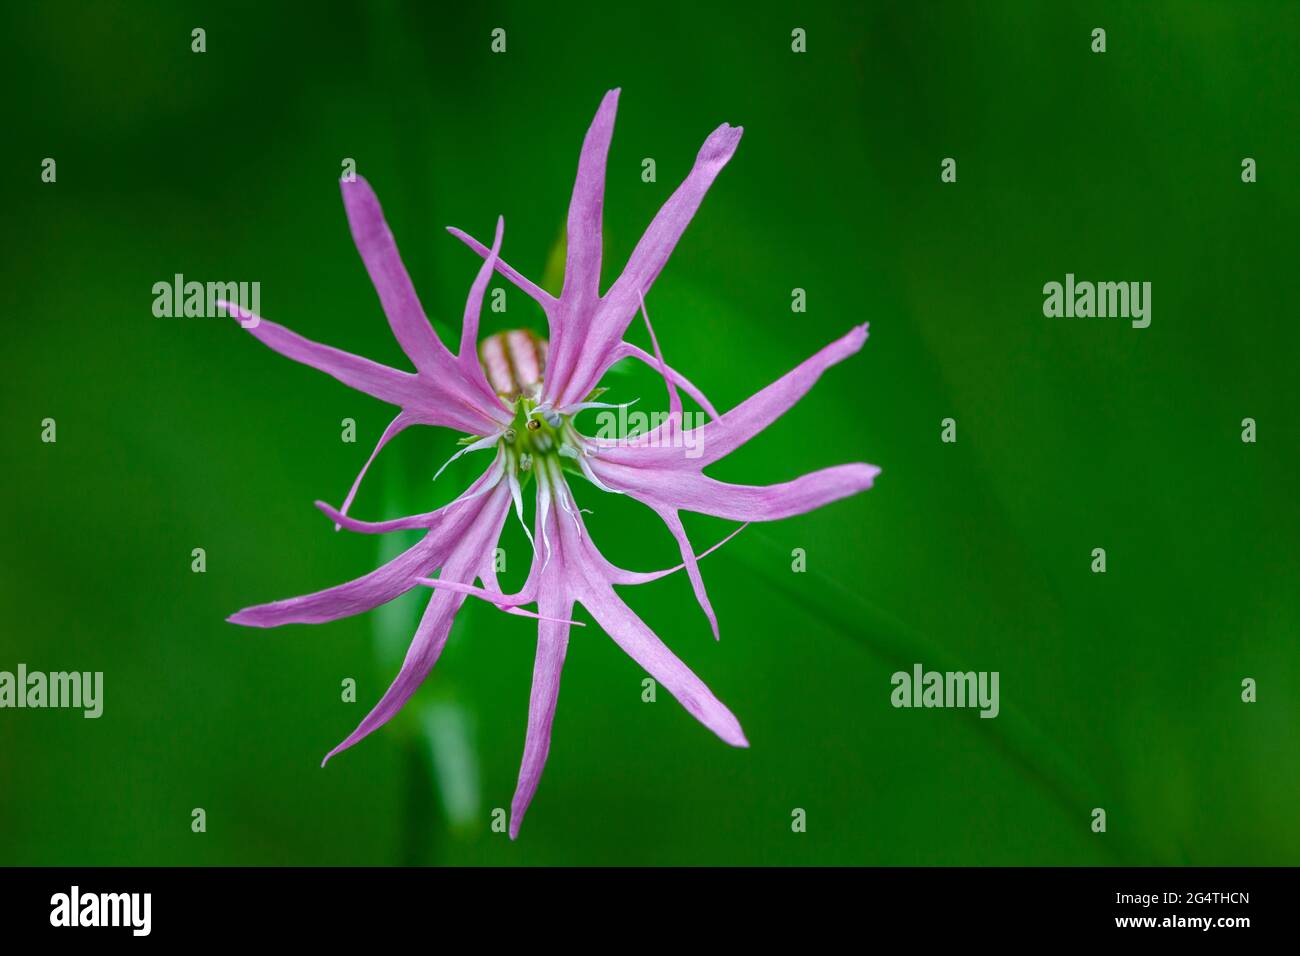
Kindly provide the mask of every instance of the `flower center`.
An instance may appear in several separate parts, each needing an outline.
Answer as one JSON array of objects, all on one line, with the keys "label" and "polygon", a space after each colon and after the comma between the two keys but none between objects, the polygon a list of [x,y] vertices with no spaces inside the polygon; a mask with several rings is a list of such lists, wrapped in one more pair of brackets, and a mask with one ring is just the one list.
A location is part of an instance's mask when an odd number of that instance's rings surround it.
[{"label": "flower center", "polygon": [[512,453],[522,469],[527,470],[532,460],[537,457],[556,453],[565,443],[566,417],[540,408],[535,400],[525,396],[517,398],[515,418],[510,428],[505,431],[501,440],[508,453]]},{"label": "flower center", "polygon": [[[511,476],[528,478],[536,470],[557,479],[566,470],[591,475],[584,459],[594,452],[576,431],[572,420],[575,413],[593,405],[590,401],[566,410],[563,414],[541,399],[548,347],[548,341],[525,328],[492,334],[479,342],[479,358],[489,384],[515,412],[511,426],[491,436],[462,438],[468,451],[494,444],[504,451],[506,469]],[[605,390],[596,389],[591,398]]]},{"label": "flower center", "polygon": [[489,384],[502,397],[512,402],[524,395],[536,400],[540,395],[548,349],[548,341],[525,329],[516,329],[493,334],[481,340],[478,347],[479,357]]},{"label": "flower center", "polygon": [[548,348],[547,340],[526,329],[516,329],[493,334],[480,341],[478,348],[479,358],[489,383],[496,392],[516,409],[514,421],[500,439],[511,465],[527,472],[538,457],[558,453],[565,445],[569,419],[539,404]]}]

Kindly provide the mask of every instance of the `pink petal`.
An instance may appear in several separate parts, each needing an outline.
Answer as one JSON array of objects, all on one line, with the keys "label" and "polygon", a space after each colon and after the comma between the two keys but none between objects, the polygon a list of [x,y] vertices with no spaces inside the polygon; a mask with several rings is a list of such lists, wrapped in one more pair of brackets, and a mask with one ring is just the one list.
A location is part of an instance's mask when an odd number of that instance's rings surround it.
[{"label": "pink petal", "polygon": [[406,354],[420,371],[432,373],[446,366],[451,357],[428,321],[401,258],[374,191],[362,176],[353,181],[341,181],[340,185],[346,213],[355,244],[369,274],[394,334]]},{"label": "pink petal", "polygon": [[[733,408],[718,420],[706,423],[691,434],[689,442],[654,441],[648,435],[635,442],[599,443],[601,460],[621,464],[682,470],[698,470],[728,455],[777,420],[807,393],[826,370],[858,352],[867,339],[867,324],[862,324],[823,348],[782,377]],[[683,447],[695,448],[700,454],[694,459],[685,459]]]},{"label": "pink petal", "polygon": [[[495,270],[510,282],[539,304],[548,315],[558,300],[499,258],[495,262]],[[446,227],[449,233],[459,239],[480,256],[485,258],[490,255],[490,249],[486,246],[463,231],[455,227]]]},{"label": "pink petal", "polygon": [[[454,618],[466,598],[447,592],[438,592],[432,596],[414,636],[406,657],[396,677],[380,700],[351,734],[326,754],[322,762],[322,767],[335,755],[351,747],[382,726],[396,714],[421,685],[436,663],[446,643]],[[465,573],[463,568],[456,568],[457,572]]]},{"label": "pink petal", "polygon": [[[552,725],[557,704],[561,677],[569,636],[569,624],[543,620],[539,623],[537,648],[534,669],[525,744],[516,790],[512,800],[509,833],[511,839],[517,838],[523,819],[540,781],[549,752]],[[572,614],[573,600],[551,593],[545,595],[539,607],[542,614],[553,617],[567,618]]]},{"label": "pink petal", "polygon": [[[416,691],[435,665],[444,647],[454,618],[465,600],[465,596],[448,591],[436,591],[431,598],[399,673],[381,699],[350,735],[325,756],[322,766],[334,755],[352,746],[387,722]],[[503,484],[488,497],[486,505],[456,542],[442,569],[443,576],[458,580],[472,580],[493,562],[493,555],[509,506],[509,495]]]},{"label": "pink petal", "polygon": [[521,591],[514,594],[506,594],[500,591],[499,587],[491,584],[485,587],[439,578],[438,579],[421,577],[416,580],[417,584],[438,590],[445,590],[464,595],[478,597],[501,608],[510,608],[529,603],[536,599],[536,595]]},{"label": "pink petal", "polygon": [[674,695],[685,709],[726,742],[744,748],[748,743],[736,718],[627,606],[615,593],[610,583],[609,566],[580,525],[580,516],[555,517],[556,545],[550,572],[552,580],[544,580],[539,590],[542,595],[563,591],[574,595],[618,645],[657,681]]},{"label": "pink petal", "polygon": [[715,480],[690,469],[636,468],[602,462],[597,458],[589,462],[594,473],[610,487],[619,490],[659,511],[663,509],[679,509],[740,521],[772,521],[813,510],[831,502],[870,488],[880,469],[876,466],[860,463],[840,465],[807,474],[788,482],[767,486],[734,485]]},{"label": "pink petal", "polygon": [[[503,608],[514,607],[532,602],[537,599],[538,586],[532,583],[536,574],[530,574],[530,581],[518,592],[509,595],[502,592],[496,580],[494,571],[482,575],[486,586],[481,587],[440,579],[422,578],[416,580],[418,584],[432,588],[451,590],[458,593],[476,597]],[[640,585],[653,582],[682,570],[686,564],[681,563],[666,569],[648,572],[639,572],[622,569],[608,562],[597,551],[591,557],[606,580],[616,585]],[[749,525],[742,524],[719,541],[694,557],[698,561],[724,546]],[[541,566],[534,564],[535,569]]]},{"label": "pink petal", "polygon": [[412,588],[419,576],[431,574],[441,563],[447,543],[430,534],[393,560],[358,579],[311,594],[246,608],[227,618],[232,623],[261,628],[276,627],[293,623],[313,624],[331,621],[365,612],[394,599]]},{"label": "pink petal", "polygon": [[377,522],[358,520],[347,515],[323,501],[316,501],[315,505],[335,523],[336,528],[345,527],[354,532],[374,534],[416,529],[431,529],[450,516],[468,502],[479,497],[494,487],[504,474],[503,460],[500,452],[491,466],[456,500],[431,512]]},{"label": "pink petal", "polygon": [[561,406],[580,401],[596,384],[609,354],[621,339],[635,314],[640,296],[646,294],[664,266],[717,175],[730,159],[739,144],[743,129],[723,124],[706,139],[688,176],[662,207],[636,246],[622,274],[609,289],[596,312],[585,314],[584,327],[571,333],[566,313],[564,337],[583,340],[570,342],[568,348],[576,353],[571,374],[565,368],[556,405]]},{"label": "pink petal", "polygon": [[502,405],[501,400],[485,376],[478,352],[479,329],[483,302],[489,282],[498,257],[503,237],[504,220],[498,217],[493,247],[481,266],[468,295],[463,319],[462,334],[457,363],[463,376],[476,389],[489,406]]},{"label": "pink petal", "polygon": [[684,566],[698,602],[710,624],[715,640],[720,638],[717,618],[709,600],[697,559],[677,511],[670,508],[655,509],[678,543]]},{"label": "pink petal", "polygon": [[677,423],[679,427],[682,420],[682,406],[675,382],[669,374],[663,354],[646,309],[644,297],[638,294],[638,299],[646,327],[651,340],[655,361],[655,366],[665,381],[667,387],[670,409],[670,420]]},{"label": "pink petal", "polygon": [[[670,366],[663,366],[666,371],[666,379],[691,396],[713,420],[721,417],[716,409],[704,394],[683,375]],[[643,362],[655,370],[664,374],[656,358],[639,347],[630,343],[621,342],[610,354],[605,368],[601,370],[600,377],[613,365],[627,357]]]},{"label": "pink petal", "polygon": [[[487,414],[466,401],[461,391],[439,386],[428,378],[400,371],[341,350],[312,341],[275,323],[255,316],[238,305],[222,301],[218,305],[247,328],[248,332],[281,355],[326,373],[348,386],[403,409],[422,424],[437,425],[477,434],[494,421]],[[256,323],[246,321],[256,318]]]},{"label": "pink petal", "polygon": [[712,693],[702,681],[666,647],[663,643],[624,603],[609,586],[594,582],[581,591],[579,599],[601,626],[627,654],[635,660],[661,685],[671,692],[687,711],[726,742],[736,747],[747,747],[748,743],[736,718]]},{"label": "pink petal", "polygon": [[[622,585],[638,585],[652,582],[681,570],[685,567],[684,563],[660,571],[648,572],[634,572],[615,567],[606,562],[608,580],[612,583]],[[718,542],[694,557],[698,561],[725,545],[749,525],[742,524]]]},{"label": "pink petal", "polygon": [[[400,411],[381,435],[376,445],[355,479],[346,496],[340,511],[341,515],[346,515],[359,489],[361,483],[371,464],[386,444],[397,434],[414,423],[413,418]],[[336,522],[335,527],[336,531],[340,529],[342,523]]]},{"label": "pink petal", "polygon": [[[445,516],[425,516],[427,533],[422,540],[383,566],[358,579],[311,594],[243,609],[229,618],[232,623],[257,627],[274,627],[292,623],[321,623],[365,612],[389,601],[415,587],[419,578],[429,576],[460,548],[462,539],[485,521],[492,521],[497,511],[502,511],[501,501],[509,502],[508,488],[502,483],[489,495]],[[346,524],[352,521],[336,512],[330,515]]]},{"label": "pink petal", "polygon": [[607,157],[614,127],[619,91],[615,88],[606,94],[584,139],[568,214],[564,287],[559,302],[559,309],[551,315],[551,368],[547,378],[546,398],[554,398],[558,384],[566,379],[584,343],[587,326],[599,303],[599,286],[602,252],[602,215]]},{"label": "pink petal", "polygon": [[606,93],[584,139],[568,213],[567,228],[566,263],[563,298],[579,305],[594,305],[599,296],[599,282],[602,252],[602,212],[605,189],[606,162],[615,123],[619,89],[613,89]]},{"label": "pink petal", "polygon": [[867,324],[863,323],[822,349],[787,374],[726,413],[722,421],[706,423],[699,438],[703,455],[696,463],[702,467],[725,457],[778,419],[806,394],[820,378],[824,371],[858,352],[867,339]]},{"label": "pink petal", "polygon": [[217,304],[232,317],[246,325],[249,333],[280,354],[328,374],[349,386],[399,407],[419,407],[423,398],[416,375],[396,370],[369,360],[307,339],[281,326],[261,318],[233,303],[222,301]]}]

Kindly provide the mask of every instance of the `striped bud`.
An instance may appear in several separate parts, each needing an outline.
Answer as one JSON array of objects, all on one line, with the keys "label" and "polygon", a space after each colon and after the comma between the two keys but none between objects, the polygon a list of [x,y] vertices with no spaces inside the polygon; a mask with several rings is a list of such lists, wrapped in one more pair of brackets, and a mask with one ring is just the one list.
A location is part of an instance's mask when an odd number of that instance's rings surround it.
[{"label": "striped bud", "polygon": [[513,402],[522,395],[535,398],[539,395],[544,373],[548,347],[548,341],[525,329],[515,329],[494,334],[483,339],[478,346],[480,360],[489,384],[503,398]]}]

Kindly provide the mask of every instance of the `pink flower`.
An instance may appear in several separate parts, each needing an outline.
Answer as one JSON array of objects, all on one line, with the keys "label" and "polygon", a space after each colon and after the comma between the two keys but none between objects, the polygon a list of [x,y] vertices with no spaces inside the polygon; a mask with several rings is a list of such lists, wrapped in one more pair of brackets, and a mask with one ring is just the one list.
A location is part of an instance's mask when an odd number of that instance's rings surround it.
[{"label": "pink flower", "polygon": [[[270,348],[399,408],[338,510],[316,503],[337,525],[368,534],[421,528],[425,537],[395,560],[359,579],[313,594],[241,610],[230,621],[257,627],[326,622],[372,609],[421,584],[434,591],[397,678],[361,724],[324,759],[352,746],[396,714],[429,674],[445,644],[454,617],[468,595],[483,598],[506,612],[539,618],[538,639],[524,755],[511,811],[510,835],[515,838],[545,766],[574,605],[581,604],[618,645],[703,724],[732,746],[749,745],[735,716],[619,598],[614,585],[645,584],[684,567],[716,636],[718,625],[679,512],[690,511],[743,522],[774,520],[805,512],[870,487],[880,469],[863,463],[834,466],[773,486],[732,485],[714,480],[702,472],[775,421],[807,392],[826,369],[860,350],[867,336],[865,324],[853,329],[723,416],[697,388],[664,361],[652,328],[653,355],[623,340],[626,330],[643,306],[645,297],[714,180],[736,150],[743,130],[723,124],[706,139],[688,176],[655,216],[618,279],[599,294],[605,168],[619,90],[606,94],[584,141],[568,215],[564,292],[554,298],[501,260],[502,221],[490,249],[456,229],[450,230],[485,258],[468,296],[458,352],[450,353],[428,323],[374,194],[364,179],[341,184],[351,231],[392,329],[416,372],[399,371],[308,340],[266,320],[240,323]],[[490,467],[451,505],[420,515],[372,524],[346,514],[370,462],[394,435],[413,424],[438,425],[469,433],[456,457],[482,449],[495,453]],[[680,546],[683,565],[660,572],[629,572],[607,562],[590,539],[569,482],[574,475],[604,492],[626,494],[656,511]],[[633,438],[599,439],[578,433],[573,418],[586,407],[613,407],[592,401],[604,372],[623,358],[635,358],[655,367],[667,382],[670,412],[659,426]],[[520,330],[477,340],[481,306],[493,269],[538,302],[549,320],[549,342]],[[516,595],[502,593],[494,569],[494,550],[511,506],[523,522],[523,487],[535,476],[534,555],[527,581]],[[677,389],[690,394],[713,420],[687,429]],[[222,304],[238,320],[254,318],[236,305]]]}]

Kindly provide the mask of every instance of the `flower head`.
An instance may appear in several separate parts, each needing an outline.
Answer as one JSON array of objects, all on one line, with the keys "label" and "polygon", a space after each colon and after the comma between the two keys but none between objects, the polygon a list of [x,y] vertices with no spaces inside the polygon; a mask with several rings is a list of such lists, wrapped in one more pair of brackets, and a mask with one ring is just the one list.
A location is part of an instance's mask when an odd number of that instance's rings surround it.
[{"label": "flower head", "polygon": [[[727,485],[702,472],[771,424],[808,391],[826,369],[855,353],[866,340],[866,325],[856,327],[723,416],[692,383],[665,362],[645,308],[645,298],[713,181],[737,149],[743,129],[723,124],[706,139],[688,176],[658,212],[617,279],[600,294],[604,179],[619,90],[607,93],[584,140],[568,215],[564,286],[558,298],[547,293],[499,258],[504,226],[499,219],[491,248],[455,229],[450,230],[485,259],[468,294],[458,352],[452,353],[440,341],[424,314],[373,191],[363,179],[341,184],[349,225],[391,327],[416,372],[404,372],[313,342],[268,321],[240,322],[272,349],[400,408],[338,509],[316,502],[338,527],[369,534],[420,528],[425,536],[406,552],[362,578],[317,593],[240,610],[231,621],[261,627],[330,621],[372,609],[419,585],[433,592],[397,678],[368,715],[325,759],[355,744],[394,715],[428,676],[445,644],[455,615],[469,595],[484,599],[505,612],[538,618],[538,637],[524,753],[511,813],[510,835],[516,837],[545,765],[574,606],[580,603],[608,635],[703,724],[732,746],[749,745],[735,716],[620,598],[614,587],[647,583],[684,568],[716,638],[717,620],[679,513],[690,511],[748,523],[799,514],[870,487],[879,469],[862,463],[834,466],[772,486]],[[441,425],[467,434],[453,459],[479,450],[492,454],[492,463],[462,495],[434,512],[386,521],[365,523],[346,514],[368,467],[392,436],[414,424]],[[657,512],[678,544],[683,564],[663,571],[633,572],[614,566],[600,554],[587,531],[570,481],[635,499]],[[659,371],[667,386],[669,411],[657,427],[631,438],[598,438],[579,433],[574,418],[586,408],[613,407],[597,401],[599,380],[612,365],[630,357]],[[482,303],[493,269],[535,300],[548,318],[549,339],[519,329],[478,339]],[[536,484],[529,577],[517,593],[505,594],[496,579],[493,554],[510,509],[524,522],[524,487]],[[649,329],[653,355],[625,341],[624,336],[639,311]],[[687,429],[679,389],[695,399],[712,420]],[[236,305],[224,306],[238,320],[254,318]]]}]

